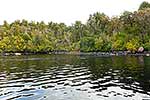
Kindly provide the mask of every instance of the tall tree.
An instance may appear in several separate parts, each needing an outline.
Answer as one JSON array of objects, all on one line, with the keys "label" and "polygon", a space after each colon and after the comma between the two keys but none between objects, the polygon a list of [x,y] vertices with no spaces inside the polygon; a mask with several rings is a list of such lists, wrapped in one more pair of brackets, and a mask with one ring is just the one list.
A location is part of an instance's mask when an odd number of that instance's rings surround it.
[{"label": "tall tree", "polygon": [[90,32],[97,35],[98,34],[104,33],[107,32],[107,29],[109,21],[109,17],[107,16],[103,13],[102,13],[96,12],[98,13],[94,13],[92,16],[91,14],[87,22],[87,25],[90,30]]},{"label": "tall tree", "polygon": [[150,8],[150,3],[145,1],[143,2],[142,2],[138,10],[143,10],[147,8]]}]

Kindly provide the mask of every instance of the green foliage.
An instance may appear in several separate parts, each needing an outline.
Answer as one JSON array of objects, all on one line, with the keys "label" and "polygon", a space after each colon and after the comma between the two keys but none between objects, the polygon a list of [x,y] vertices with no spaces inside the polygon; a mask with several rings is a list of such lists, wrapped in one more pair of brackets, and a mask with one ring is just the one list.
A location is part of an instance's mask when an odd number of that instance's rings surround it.
[{"label": "green foliage", "polygon": [[11,50],[11,45],[12,47],[11,42],[9,37],[4,37],[0,42],[0,50],[1,52],[4,51],[2,52],[9,51]]},{"label": "green foliage", "polygon": [[81,39],[80,46],[80,51],[85,51],[86,52],[90,51],[94,51],[95,47],[94,49],[95,41],[96,40],[92,37],[84,37]]},{"label": "green foliage", "polygon": [[92,16],[91,14],[87,22],[87,27],[90,29],[90,33],[94,34],[98,35],[96,34],[106,33],[107,32],[107,28],[109,23],[109,17],[107,16],[103,13],[102,13],[96,12],[98,13],[94,13]]},{"label": "green foliage", "polygon": [[101,34],[102,40],[103,38],[103,44],[101,52],[102,51],[110,51],[112,48],[112,44],[111,37],[110,36],[105,34]]},{"label": "green foliage", "polygon": [[134,38],[128,41],[130,42],[127,42],[126,47],[126,49],[134,53],[137,51],[140,46],[139,39],[138,38]]},{"label": "green foliage", "polygon": [[13,52],[18,51],[24,51],[26,49],[24,40],[21,36],[17,35],[19,36],[13,36],[12,39],[12,51],[15,51]]},{"label": "green foliage", "polygon": [[142,2],[139,8],[139,10],[143,10],[147,8],[150,8],[150,3],[145,1],[143,2]]},{"label": "green foliage", "polygon": [[75,23],[70,26],[68,26],[63,23],[55,23],[51,22],[47,24],[46,25],[43,21],[41,22],[35,22],[33,21],[29,22],[25,20],[19,21],[21,20],[17,20],[10,24],[6,21],[4,21],[4,25],[0,25],[0,52],[40,52],[63,51],[76,51],[81,52],[79,51],[85,52],[100,51],[125,50],[129,50],[133,52],[136,52],[139,46],[143,46],[145,50],[150,50],[150,7],[148,2],[143,2],[140,6],[138,11],[132,12],[125,11],[121,16],[117,16],[112,18],[109,18],[106,14],[97,12],[92,15],[90,15],[88,20],[85,25],[80,21],[76,21]]},{"label": "green foliage", "polygon": [[119,50],[125,50],[125,44],[127,40],[127,35],[123,33],[115,33],[114,35],[113,33],[112,40],[112,49],[116,51]]},{"label": "green foliage", "polygon": [[113,50],[124,50],[124,41],[120,40],[116,40],[113,44],[112,46]]},{"label": "green foliage", "polygon": [[148,42],[146,42],[143,46],[145,50],[150,50],[150,41]]},{"label": "green foliage", "polygon": [[102,38],[103,37],[97,37],[99,38],[95,38],[95,50],[98,51],[102,51],[104,42]]},{"label": "green foliage", "polygon": [[74,51],[80,51],[80,41],[77,42],[72,44],[70,48],[72,48],[69,50]]}]

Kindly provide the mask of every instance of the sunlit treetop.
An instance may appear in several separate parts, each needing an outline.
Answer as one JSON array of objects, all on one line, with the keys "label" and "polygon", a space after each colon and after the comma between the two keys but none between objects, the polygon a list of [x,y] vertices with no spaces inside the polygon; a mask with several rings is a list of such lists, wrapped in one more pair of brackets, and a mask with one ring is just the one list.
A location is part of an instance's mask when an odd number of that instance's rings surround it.
[{"label": "sunlit treetop", "polygon": [[141,4],[139,8],[139,10],[144,10],[142,9],[150,8],[150,3],[145,1],[142,3]]}]

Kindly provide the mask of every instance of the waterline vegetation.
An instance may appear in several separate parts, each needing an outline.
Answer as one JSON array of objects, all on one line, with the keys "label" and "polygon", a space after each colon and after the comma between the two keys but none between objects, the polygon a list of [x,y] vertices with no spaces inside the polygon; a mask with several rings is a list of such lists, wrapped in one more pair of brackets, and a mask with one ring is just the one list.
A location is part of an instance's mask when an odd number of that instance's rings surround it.
[{"label": "waterline vegetation", "polygon": [[68,26],[63,23],[58,23],[50,22],[46,25],[43,21],[41,22],[29,22],[26,20],[17,20],[14,22],[9,24],[7,21],[4,21],[4,25],[0,25],[0,52],[3,53],[14,53],[18,52],[25,53],[52,52],[59,51],[72,52],[70,51],[83,52],[101,52],[124,51],[129,51],[133,53],[137,52],[140,47],[143,47],[145,51],[149,51],[150,49],[150,4],[147,2],[143,2],[140,6],[138,10],[133,12],[126,11],[120,16],[116,16],[112,18],[109,18],[106,14],[97,12],[90,16],[86,23],[87,24],[84,24],[80,21],[76,21],[75,23],[70,26]]}]

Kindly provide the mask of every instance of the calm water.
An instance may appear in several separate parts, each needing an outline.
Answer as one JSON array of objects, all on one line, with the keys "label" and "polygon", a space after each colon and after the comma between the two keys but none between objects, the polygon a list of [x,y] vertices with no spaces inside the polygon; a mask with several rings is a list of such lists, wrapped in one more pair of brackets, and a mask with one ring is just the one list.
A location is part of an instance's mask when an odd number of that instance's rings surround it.
[{"label": "calm water", "polygon": [[143,56],[135,57],[131,56],[121,57],[104,57],[84,56],[62,55],[35,55],[33,56],[18,56],[0,57],[0,100],[141,100],[142,98],[146,98],[150,97],[150,57],[141,57]]}]

